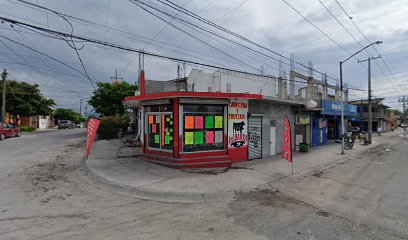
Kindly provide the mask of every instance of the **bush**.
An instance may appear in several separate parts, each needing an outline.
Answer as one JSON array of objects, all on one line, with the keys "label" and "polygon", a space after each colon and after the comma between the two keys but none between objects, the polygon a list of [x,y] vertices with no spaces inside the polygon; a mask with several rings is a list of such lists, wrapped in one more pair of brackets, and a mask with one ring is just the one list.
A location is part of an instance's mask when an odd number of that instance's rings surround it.
[{"label": "bush", "polygon": [[118,129],[122,129],[127,127],[122,117],[104,117],[100,120],[100,124],[97,132],[98,134],[98,139],[112,139],[117,138],[118,133]]},{"label": "bush", "polygon": [[21,131],[27,132],[31,132],[36,131],[36,128],[32,126],[20,126],[19,129],[20,127]]}]

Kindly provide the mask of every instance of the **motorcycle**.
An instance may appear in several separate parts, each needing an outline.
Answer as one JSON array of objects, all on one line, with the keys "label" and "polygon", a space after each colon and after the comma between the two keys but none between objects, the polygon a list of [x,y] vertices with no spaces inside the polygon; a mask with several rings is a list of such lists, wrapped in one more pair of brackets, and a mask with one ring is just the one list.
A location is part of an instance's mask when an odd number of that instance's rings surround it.
[{"label": "motorcycle", "polygon": [[346,132],[344,136],[344,148],[345,150],[349,150],[353,148],[355,140],[355,137],[354,137],[352,132]]}]

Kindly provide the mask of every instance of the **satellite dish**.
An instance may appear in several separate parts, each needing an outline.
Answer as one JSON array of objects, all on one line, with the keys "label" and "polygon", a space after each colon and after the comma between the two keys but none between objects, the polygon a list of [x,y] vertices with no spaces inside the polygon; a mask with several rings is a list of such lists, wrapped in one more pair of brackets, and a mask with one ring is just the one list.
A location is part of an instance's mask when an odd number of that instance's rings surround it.
[{"label": "satellite dish", "polygon": [[317,108],[318,104],[316,101],[311,99],[311,100],[306,101],[306,105],[305,103],[306,109],[313,109]]}]

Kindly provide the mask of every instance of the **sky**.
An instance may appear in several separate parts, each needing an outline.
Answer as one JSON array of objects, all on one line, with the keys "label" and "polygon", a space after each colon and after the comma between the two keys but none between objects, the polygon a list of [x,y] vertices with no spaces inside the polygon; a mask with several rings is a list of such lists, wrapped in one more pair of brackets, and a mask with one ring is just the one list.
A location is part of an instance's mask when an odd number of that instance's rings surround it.
[{"label": "sky", "polygon": [[[382,55],[379,59],[372,60],[372,85],[374,97],[384,97],[386,104],[393,108],[401,108],[398,98],[404,94],[408,95],[408,23],[408,1],[404,0],[302,0],[172,0],[178,5],[281,55],[262,49],[210,27],[164,5],[168,1],[150,0],[139,1],[167,12],[171,16],[161,15],[166,22],[154,16],[130,0],[40,0],[28,1],[89,22],[67,18],[73,29],[58,15],[28,5],[16,0],[0,0],[0,16],[51,29],[109,42],[162,55],[245,71],[259,73],[262,68],[265,74],[278,75],[280,56],[288,58],[293,52],[297,62],[307,65],[312,62],[313,68],[338,80],[339,63],[371,42],[380,41],[384,43],[369,48],[343,64],[343,80],[351,87],[360,90],[350,90],[350,99],[363,99],[367,96],[367,71],[367,62],[357,63],[357,59],[361,60]],[[0,24],[0,35],[9,39],[0,37],[0,68],[6,68],[9,73],[9,79],[39,84],[44,96],[55,99],[58,107],[78,109],[80,101],[92,95],[93,87],[85,75],[75,50],[71,47],[72,43],[19,26],[5,22]],[[90,78],[96,82],[111,82],[116,69],[125,82],[136,83],[138,73],[138,54],[85,42],[78,41],[74,43]],[[145,56],[144,67],[148,80],[168,80],[176,78],[177,62]],[[177,20],[181,18],[256,50],[272,58],[265,58],[225,41],[219,39]],[[215,70],[187,64],[187,76],[192,67],[209,71]],[[283,58],[282,70],[289,72],[288,60]],[[296,69],[308,73],[304,67],[296,64]],[[38,51],[34,51],[7,39],[18,42]],[[315,71],[314,76],[320,80],[320,75]]]}]

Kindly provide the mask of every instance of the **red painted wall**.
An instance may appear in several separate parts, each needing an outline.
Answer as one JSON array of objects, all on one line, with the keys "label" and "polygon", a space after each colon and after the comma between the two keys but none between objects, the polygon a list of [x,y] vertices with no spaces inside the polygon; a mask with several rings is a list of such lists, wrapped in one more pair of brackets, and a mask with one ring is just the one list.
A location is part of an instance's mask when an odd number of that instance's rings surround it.
[{"label": "red painted wall", "polygon": [[173,101],[173,125],[174,123],[173,130],[173,138],[174,136],[173,142],[174,146],[173,147],[173,154],[174,158],[178,158],[179,156],[179,100],[178,98],[174,98]]}]

